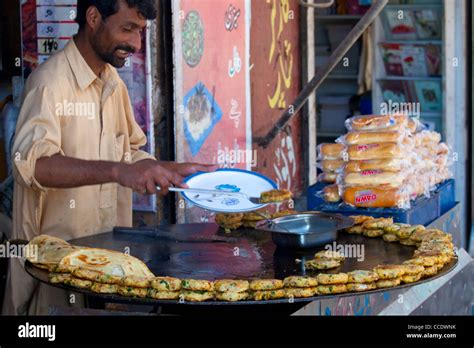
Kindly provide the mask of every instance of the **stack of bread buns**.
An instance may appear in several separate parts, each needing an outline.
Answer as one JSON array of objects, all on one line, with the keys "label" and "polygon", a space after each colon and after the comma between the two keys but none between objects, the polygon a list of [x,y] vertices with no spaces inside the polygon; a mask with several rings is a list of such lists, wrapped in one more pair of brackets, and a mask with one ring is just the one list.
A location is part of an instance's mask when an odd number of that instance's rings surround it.
[{"label": "stack of bread buns", "polygon": [[332,184],[325,187],[324,192],[324,199],[328,202],[336,202],[340,201],[340,197],[338,185],[336,183],[338,175],[345,165],[344,158],[347,150],[345,144],[335,143],[325,143],[318,146],[318,161],[317,166],[323,171],[318,177],[318,181],[330,184]]},{"label": "stack of bread buns", "polygon": [[413,138],[415,142],[415,146],[414,151],[416,155],[416,161],[411,162],[415,171],[409,178],[409,183],[412,188],[412,199],[422,194],[427,195],[440,183],[450,178],[452,174],[449,168],[450,163],[449,158],[449,149],[447,145],[441,142],[441,134],[434,132],[425,130],[414,134]]},{"label": "stack of bread buns", "polygon": [[[449,178],[451,174],[448,167],[449,150],[445,143],[441,143],[441,137],[437,132],[423,131],[418,132],[419,123],[406,115],[397,114],[395,115],[376,115],[352,117],[346,121],[346,127],[349,132],[336,140],[336,144],[321,144],[318,149],[319,166],[323,171],[319,178],[322,182],[330,182],[334,184],[324,188],[323,193],[324,199],[329,202],[336,202],[342,199],[345,203],[353,206],[381,208],[391,207],[408,208],[411,200],[423,194],[428,194],[439,183]],[[336,183],[326,178],[336,179]]]}]

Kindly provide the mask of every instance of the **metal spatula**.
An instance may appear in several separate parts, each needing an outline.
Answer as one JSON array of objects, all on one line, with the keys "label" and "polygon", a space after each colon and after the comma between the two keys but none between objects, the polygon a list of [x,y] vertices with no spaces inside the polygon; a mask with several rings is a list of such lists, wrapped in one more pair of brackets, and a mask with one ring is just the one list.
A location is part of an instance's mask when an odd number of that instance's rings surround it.
[{"label": "metal spatula", "polygon": [[[250,201],[254,204],[268,204],[266,203],[261,203],[260,197],[252,197],[244,193],[240,192],[235,192],[215,190],[204,189],[190,188],[183,188],[169,187],[169,191],[173,192],[186,193],[190,193],[212,195],[213,197],[222,196],[230,196],[239,197]],[[156,188],[160,191],[160,186]]]}]

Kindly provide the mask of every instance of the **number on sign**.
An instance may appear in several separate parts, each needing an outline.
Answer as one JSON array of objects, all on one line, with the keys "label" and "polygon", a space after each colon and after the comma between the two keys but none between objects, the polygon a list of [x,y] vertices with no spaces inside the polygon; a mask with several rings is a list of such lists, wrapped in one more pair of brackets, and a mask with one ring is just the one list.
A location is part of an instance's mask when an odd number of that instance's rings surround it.
[{"label": "number on sign", "polygon": [[58,50],[59,46],[58,42],[56,40],[52,39],[47,39],[49,40],[44,40],[42,46],[43,44],[44,53],[51,53]]}]

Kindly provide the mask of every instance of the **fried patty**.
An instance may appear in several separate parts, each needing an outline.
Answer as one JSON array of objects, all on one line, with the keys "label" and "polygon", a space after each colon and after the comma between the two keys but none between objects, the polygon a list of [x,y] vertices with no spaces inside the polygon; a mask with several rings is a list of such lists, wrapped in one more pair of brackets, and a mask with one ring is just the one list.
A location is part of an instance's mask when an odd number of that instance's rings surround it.
[{"label": "fried patty", "polygon": [[284,279],[284,286],[288,288],[310,288],[314,287],[318,285],[318,282],[316,278],[300,276],[289,276]]},{"label": "fried patty", "polygon": [[96,279],[97,282],[107,284],[113,284],[120,285],[122,281],[122,277],[120,276],[113,275],[107,274],[100,274],[102,275],[98,275],[98,276]]},{"label": "fried patty", "polygon": [[410,225],[402,223],[395,223],[391,225],[389,225],[384,227],[384,231],[387,233],[392,234],[396,234],[401,228],[410,227]]},{"label": "fried patty", "polygon": [[415,257],[423,257],[432,258],[434,261],[434,263],[443,263],[443,264],[447,263],[451,260],[451,256],[440,251],[424,251],[416,250],[414,254]]},{"label": "fried patty", "polygon": [[344,260],[345,256],[341,253],[336,251],[325,250],[323,251],[318,252],[314,255],[314,259],[320,261],[327,261],[332,260],[340,262]]},{"label": "fried patty", "polygon": [[421,276],[423,277],[427,277],[435,275],[438,273],[438,268],[437,264],[432,265],[434,266],[423,267],[425,268]]},{"label": "fried patty", "polygon": [[398,278],[406,273],[403,265],[380,265],[376,267],[375,266],[374,270],[382,281],[383,280]]},{"label": "fried patty", "polygon": [[66,280],[68,280],[72,278],[72,275],[68,273],[50,273],[49,275],[49,279],[50,283],[55,284],[61,284],[66,282]]},{"label": "fried patty", "polygon": [[263,203],[277,203],[292,199],[292,195],[291,191],[287,190],[278,190],[274,189],[276,190],[265,191],[267,192],[262,192],[260,196],[260,202]]},{"label": "fried patty", "polygon": [[345,273],[330,274],[326,274],[320,273],[317,277],[317,281],[319,285],[343,284],[347,283],[349,278],[347,274]]},{"label": "fried patty", "polygon": [[267,300],[280,299],[285,297],[286,293],[284,289],[279,289],[275,290],[271,290],[255,291],[249,295],[256,301]]},{"label": "fried patty", "polygon": [[357,234],[359,235],[363,233],[363,229],[361,225],[357,225],[346,229],[345,231],[349,234]]},{"label": "fried patty", "polygon": [[137,288],[129,286],[118,286],[118,293],[123,296],[130,297],[136,297],[143,298],[147,297],[148,289],[144,288]]},{"label": "fried patty", "polygon": [[82,268],[78,268],[74,270],[71,273],[74,277],[86,280],[97,281],[97,279],[105,274],[104,272],[94,270],[90,270]]},{"label": "fried patty", "polygon": [[285,289],[286,293],[286,297],[291,298],[306,298],[315,296],[317,293],[317,287],[307,287],[303,288],[300,287],[296,288],[287,288]]},{"label": "fried patty", "polygon": [[373,290],[377,288],[376,284],[375,282],[371,282],[369,283],[348,283],[347,286],[347,290],[350,292],[360,292],[364,291]]},{"label": "fried patty", "polygon": [[215,217],[215,222],[221,227],[225,229],[226,233],[230,233],[232,229],[233,230],[237,229],[242,226],[243,223],[242,218],[243,220],[243,213],[218,213]]},{"label": "fried patty", "polygon": [[64,284],[70,286],[82,289],[90,289],[93,283],[92,281],[71,277],[71,278],[66,279],[64,280]]},{"label": "fried patty", "polygon": [[217,300],[224,301],[234,302],[246,300],[250,297],[248,292],[236,292],[228,291],[226,292],[216,292],[215,295]]},{"label": "fried patty", "polygon": [[385,242],[393,243],[391,242],[398,242],[399,240],[399,239],[395,234],[387,233],[385,234],[382,237]]},{"label": "fried patty", "polygon": [[215,215],[215,222],[220,225],[225,225],[237,223],[240,223],[243,219],[244,214],[242,213],[219,213]]},{"label": "fried patty", "polygon": [[[419,231],[415,231],[410,237],[413,241],[421,242],[426,239],[441,238],[450,238],[449,235],[442,231],[437,229],[427,229],[423,230],[421,227]],[[444,237],[447,236],[449,237]]]},{"label": "fried patty", "polygon": [[401,278],[402,282],[407,283],[412,283],[417,281],[421,279],[422,273],[418,273],[420,274],[410,275],[403,275]]},{"label": "fried patty", "polygon": [[403,265],[403,266],[405,270],[405,275],[415,275],[420,273],[424,271],[424,266],[420,265],[410,264]]},{"label": "fried patty", "polygon": [[204,280],[184,279],[181,282],[181,288],[185,290],[198,291],[214,291],[214,283],[210,281]]},{"label": "fried patty", "polygon": [[414,226],[409,226],[402,228],[396,232],[397,236],[401,239],[403,239],[410,238],[412,234],[416,232],[416,231],[420,231],[425,229],[424,226],[420,225],[416,225]]},{"label": "fried patty", "polygon": [[150,287],[156,290],[161,291],[175,292],[181,290],[181,280],[177,278],[167,277],[156,277],[152,279],[150,283]]},{"label": "fried patty", "polygon": [[344,293],[348,291],[347,288],[346,284],[333,284],[331,285],[319,285],[317,288],[318,294],[323,295],[336,294],[340,293]]},{"label": "fried patty", "polygon": [[149,278],[133,276],[127,276],[122,278],[121,285],[125,287],[144,288],[149,288],[151,279]]},{"label": "fried patty", "polygon": [[283,288],[284,284],[282,280],[274,279],[260,279],[258,280],[253,280],[250,284],[250,289],[256,291],[276,290],[281,289]]},{"label": "fried patty", "polygon": [[377,281],[376,284],[377,288],[387,288],[394,287],[400,285],[401,281],[401,278],[395,278],[391,279],[382,279]]},{"label": "fried patty", "polygon": [[349,216],[349,218],[353,219],[355,225],[359,225],[367,221],[372,220],[375,218],[371,216],[358,215],[356,216]]},{"label": "fried patty", "polygon": [[437,259],[436,257],[423,257],[419,256],[421,257],[415,257],[409,260],[403,262],[403,264],[410,264],[421,265],[427,267],[433,266],[436,263]]},{"label": "fried patty", "polygon": [[388,226],[393,224],[393,218],[374,218],[376,219],[369,220],[363,223],[362,225],[363,229],[383,229]]},{"label": "fried patty", "polygon": [[374,238],[379,237],[384,235],[385,233],[383,229],[371,229],[373,230],[368,229],[364,229],[363,231],[363,235],[370,238]]},{"label": "fried patty", "polygon": [[340,266],[341,262],[333,260],[326,261],[322,261],[316,260],[312,259],[314,260],[309,260],[305,262],[305,267],[309,270],[324,270],[336,268]]},{"label": "fried patty", "polygon": [[91,291],[98,293],[105,294],[114,294],[118,293],[118,291],[119,285],[113,284],[106,284],[95,282],[94,282],[91,287]]},{"label": "fried patty", "polygon": [[250,285],[250,283],[246,280],[241,280],[221,279],[223,280],[218,280],[214,282],[214,286],[216,291],[221,292],[245,292],[249,289]]},{"label": "fried patty", "polygon": [[264,220],[273,218],[272,217],[272,216],[268,211],[260,209],[260,210],[255,211],[246,213],[244,213],[242,220],[244,223],[247,222],[258,222]]},{"label": "fried patty", "polygon": [[409,238],[404,238],[406,239],[401,239],[400,238],[399,243],[406,246],[416,246],[417,242],[414,241]]},{"label": "fried patty", "polygon": [[376,272],[372,271],[364,270],[357,270],[347,273],[348,277],[348,282],[353,283],[371,283],[378,280],[380,278],[379,277]]},{"label": "fried patty", "polygon": [[153,288],[149,288],[151,289],[148,289],[148,297],[159,300],[174,300],[179,299],[180,292],[178,291],[168,291],[158,290]]},{"label": "fried patty", "polygon": [[200,302],[214,299],[214,292],[212,291],[196,291],[182,290],[179,295],[179,297],[184,299],[185,301],[194,302]]}]

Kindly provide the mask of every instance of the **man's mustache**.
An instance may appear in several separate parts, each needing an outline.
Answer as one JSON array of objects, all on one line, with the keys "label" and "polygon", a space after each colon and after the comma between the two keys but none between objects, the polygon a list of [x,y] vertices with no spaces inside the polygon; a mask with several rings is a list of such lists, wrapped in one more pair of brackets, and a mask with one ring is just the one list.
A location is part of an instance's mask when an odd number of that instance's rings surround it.
[{"label": "man's mustache", "polygon": [[123,50],[130,53],[134,54],[136,51],[136,49],[130,46],[120,46],[116,47],[115,51],[119,50]]}]

